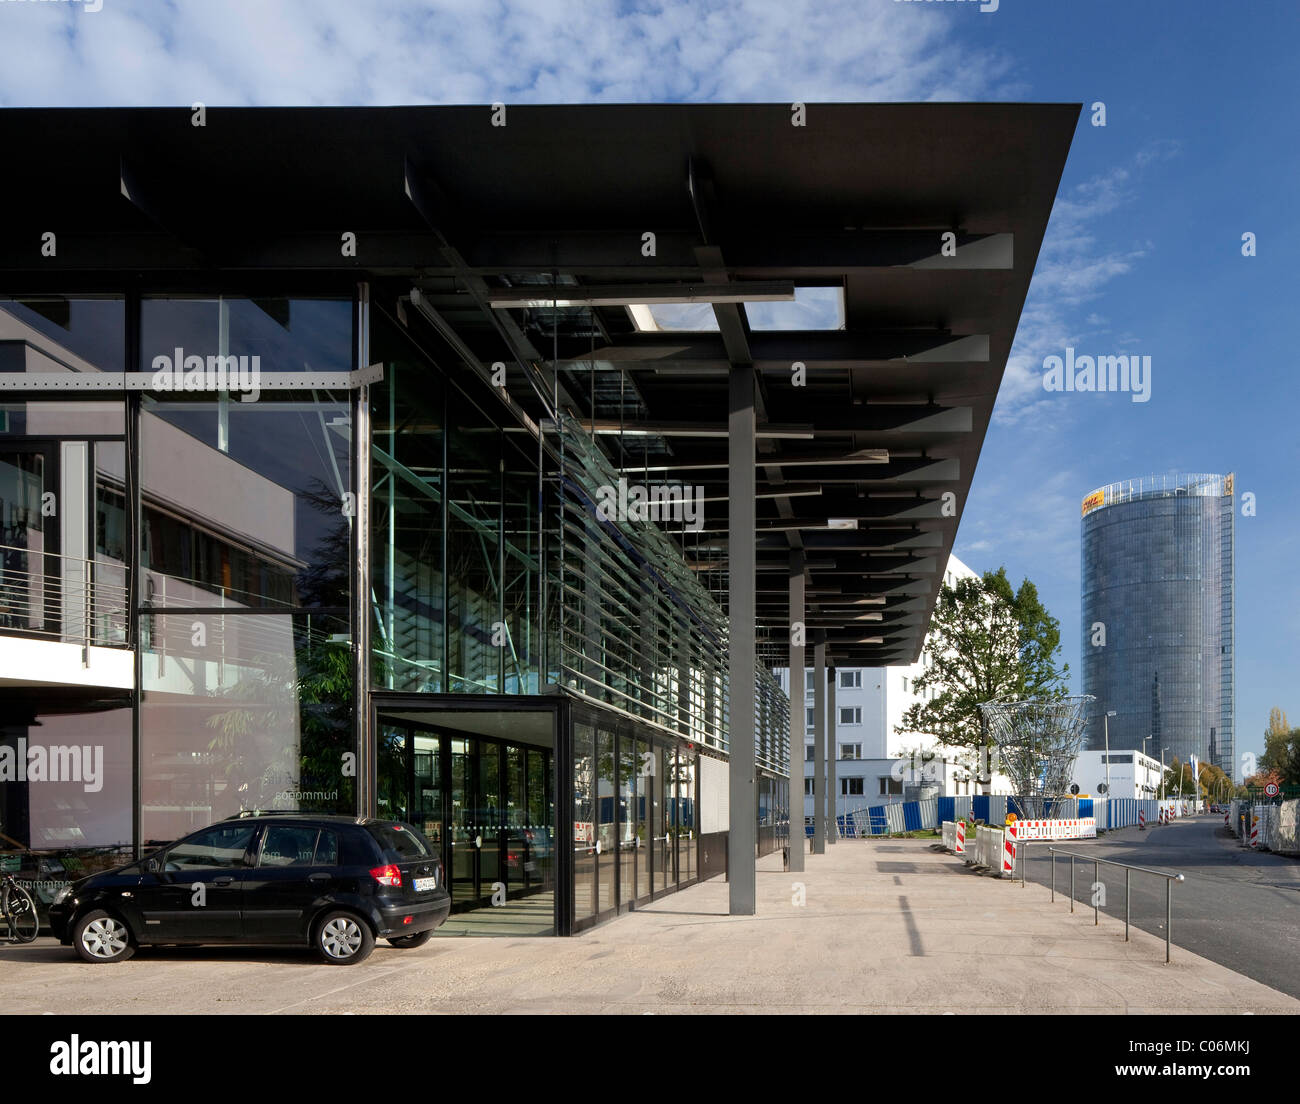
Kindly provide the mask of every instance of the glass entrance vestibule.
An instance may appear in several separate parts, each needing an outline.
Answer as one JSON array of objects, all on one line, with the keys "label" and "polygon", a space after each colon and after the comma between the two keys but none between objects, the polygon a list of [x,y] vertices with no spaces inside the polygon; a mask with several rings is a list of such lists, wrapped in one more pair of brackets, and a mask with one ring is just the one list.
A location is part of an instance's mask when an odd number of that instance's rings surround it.
[{"label": "glass entrance vestibule", "polygon": [[571,935],[696,881],[701,877],[697,812],[699,756],[694,745],[611,711],[560,695],[540,709],[537,699],[518,698],[503,709],[501,699],[417,700],[414,695],[375,696],[376,814],[408,822],[421,829],[441,854],[453,903],[445,934]]},{"label": "glass entrance vestibule", "polygon": [[449,930],[461,933],[465,926],[455,916],[480,910],[493,910],[474,930],[553,935],[555,878],[554,713],[479,709],[465,712],[419,709],[379,711],[376,733],[376,804],[378,816],[406,821],[418,827],[440,852],[454,906]]}]

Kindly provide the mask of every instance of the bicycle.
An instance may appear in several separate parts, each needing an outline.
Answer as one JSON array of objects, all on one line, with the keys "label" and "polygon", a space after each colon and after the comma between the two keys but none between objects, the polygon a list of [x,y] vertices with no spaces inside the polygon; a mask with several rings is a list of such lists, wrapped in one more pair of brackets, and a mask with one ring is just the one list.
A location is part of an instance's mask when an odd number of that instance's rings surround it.
[{"label": "bicycle", "polygon": [[0,913],[8,929],[7,942],[24,944],[33,942],[39,934],[39,920],[35,901],[29,892],[16,881],[11,873],[5,873],[0,881]]}]

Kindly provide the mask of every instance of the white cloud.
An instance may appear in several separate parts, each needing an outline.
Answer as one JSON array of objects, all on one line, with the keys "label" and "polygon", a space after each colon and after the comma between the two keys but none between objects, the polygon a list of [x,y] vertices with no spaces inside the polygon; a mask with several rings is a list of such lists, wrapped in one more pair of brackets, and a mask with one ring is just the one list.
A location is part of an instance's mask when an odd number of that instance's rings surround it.
[{"label": "white cloud", "polygon": [[1105,248],[1097,240],[1107,217],[1134,199],[1134,176],[1149,165],[1178,155],[1177,143],[1159,140],[1141,148],[1126,165],[1118,165],[1075,186],[1057,197],[995,407],[994,422],[1003,425],[1023,424],[1026,420],[1053,421],[1066,417],[1061,404],[1043,390],[1043,357],[1062,354],[1067,344],[1076,346],[1105,331],[1106,319],[1095,310],[1087,310],[1117,278],[1127,275],[1149,251],[1149,242],[1133,242],[1127,249]]},{"label": "white cloud", "polygon": [[866,6],[856,2],[673,0],[620,3],[615,0],[489,0],[475,5],[453,0],[382,4],[335,0],[293,4],[246,0],[194,3],[104,0],[103,10],[90,14],[71,4],[0,3],[0,104],[11,106],[166,106],[202,101],[210,105],[379,105],[388,104],[696,101],[856,101],[1003,98],[1013,63],[1002,53],[952,43],[957,11],[942,19],[894,3]]}]

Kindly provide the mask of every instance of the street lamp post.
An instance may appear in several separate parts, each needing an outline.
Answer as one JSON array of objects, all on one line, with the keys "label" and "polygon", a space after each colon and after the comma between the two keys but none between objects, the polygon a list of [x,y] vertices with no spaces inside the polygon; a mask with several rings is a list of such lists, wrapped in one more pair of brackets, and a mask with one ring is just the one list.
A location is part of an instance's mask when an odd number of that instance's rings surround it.
[{"label": "street lamp post", "polygon": [[1110,784],[1109,767],[1110,763],[1108,733],[1108,720],[1110,716],[1117,715],[1117,711],[1112,710],[1105,713],[1104,717],[1105,743],[1105,777],[1107,802],[1109,803],[1111,794],[1110,789]]},{"label": "street lamp post", "polygon": [[[1150,734],[1147,738],[1143,738],[1142,745],[1142,754],[1145,759],[1146,753],[1145,749],[1148,742],[1153,738]],[[1146,777],[1145,772],[1147,768],[1144,767],[1144,780]],[[1149,789],[1144,783],[1144,790]]]}]

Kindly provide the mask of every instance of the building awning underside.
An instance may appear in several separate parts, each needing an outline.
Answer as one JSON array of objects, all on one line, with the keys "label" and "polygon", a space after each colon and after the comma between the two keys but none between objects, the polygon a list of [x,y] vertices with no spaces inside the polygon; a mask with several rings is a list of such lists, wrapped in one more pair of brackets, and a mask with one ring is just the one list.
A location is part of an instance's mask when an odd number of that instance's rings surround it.
[{"label": "building awning underside", "polygon": [[[803,554],[809,633],[824,632],[832,663],[869,666],[911,662],[918,656],[954,540],[1080,110],[1078,104],[807,105],[802,123],[789,104],[701,106],[435,107],[359,109],[210,109],[201,128],[189,109],[13,110],[0,113],[7,168],[0,185],[8,231],[0,237],[0,266],[6,294],[66,294],[129,287],[298,291],[370,280],[375,304],[436,334],[465,370],[506,379],[502,397],[525,424],[545,426],[558,412],[584,425],[629,482],[703,487],[702,526],[664,525],[691,567],[725,605],[728,540],[727,406],[729,372],[748,366],[757,379],[757,607],[759,638],[782,661],[788,634],[788,578],[792,551]],[[57,234],[56,255],[43,255],[44,233]]]}]

